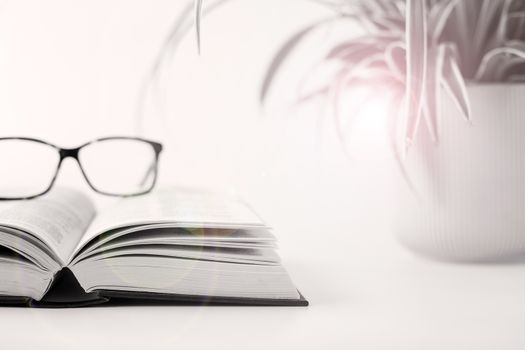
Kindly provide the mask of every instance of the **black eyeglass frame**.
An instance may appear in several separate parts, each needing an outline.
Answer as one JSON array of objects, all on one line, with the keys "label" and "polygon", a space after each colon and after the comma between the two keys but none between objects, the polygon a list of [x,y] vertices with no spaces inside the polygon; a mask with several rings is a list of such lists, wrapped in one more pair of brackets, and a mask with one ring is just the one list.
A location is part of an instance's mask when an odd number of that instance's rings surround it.
[{"label": "black eyeglass frame", "polygon": [[[54,175],[47,189],[38,194],[24,197],[0,197],[0,201],[21,200],[30,200],[45,195],[53,188],[59,173],[63,161],[68,158],[73,158],[78,165],[84,178],[91,189],[97,193],[108,196],[119,197],[133,197],[143,195],[152,191],[156,184],[158,175],[158,167],[160,155],[163,149],[163,145],[157,142],[138,137],[118,136],[111,136],[95,139],[87,142],[76,148],[62,148],[48,142],[38,139],[27,137],[0,137],[0,142],[7,140],[15,140],[35,142],[54,148],[59,153],[59,161]],[[90,181],[85,171],[79,158],[79,154],[82,148],[98,142],[109,141],[111,140],[131,140],[143,142],[148,144],[154,149],[154,163],[149,171],[153,171],[153,180],[149,188],[140,192],[129,194],[118,194],[110,193],[98,190]]]}]

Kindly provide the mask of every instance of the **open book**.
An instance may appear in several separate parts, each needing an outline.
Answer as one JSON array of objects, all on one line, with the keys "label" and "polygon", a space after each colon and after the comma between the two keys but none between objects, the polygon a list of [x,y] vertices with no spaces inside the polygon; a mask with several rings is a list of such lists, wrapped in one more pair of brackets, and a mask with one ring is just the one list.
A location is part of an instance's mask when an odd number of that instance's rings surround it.
[{"label": "open book", "polygon": [[88,196],[74,190],[59,188],[47,195],[33,200],[17,202],[0,210],[0,303],[28,303],[33,305],[68,306],[95,304],[118,298],[125,298],[239,304],[278,305],[308,305],[306,301],[296,289],[275,251],[275,238],[255,213],[241,201],[211,193],[185,189],[165,190],[143,196],[123,199],[113,207],[98,214]]}]

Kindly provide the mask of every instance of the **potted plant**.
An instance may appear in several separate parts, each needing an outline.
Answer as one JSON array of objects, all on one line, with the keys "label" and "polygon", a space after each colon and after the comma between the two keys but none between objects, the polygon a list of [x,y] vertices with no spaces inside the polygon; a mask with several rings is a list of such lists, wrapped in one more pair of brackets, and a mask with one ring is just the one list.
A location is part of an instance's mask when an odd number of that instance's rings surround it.
[{"label": "potted plant", "polygon": [[[365,35],[353,37],[335,46],[325,55],[324,63],[337,65],[338,69],[326,83],[299,99],[324,98],[338,106],[342,91],[349,93],[365,85],[386,88],[391,104],[389,113],[392,147],[405,181],[397,187],[398,191],[394,229],[403,244],[423,255],[446,260],[481,261],[511,257],[525,252],[525,165],[525,158],[521,153],[525,148],[525,85],[521,84],[525,77],[525,2],[514,0],[338,0],[322,2],[335,10],[334,19],[357,21],[365,30]],[[196,0],[193,7],[186,8],[170,37],[152,75],[156,75],[182,36],[195,25],[199,38],[201,16],[222,4],[225,0],[208,3]],[[311,32],[332,21],[325,19],[300,31],[284,44],[271,63],[260,90],[260,99],[263,104],[281,65],[298,44]],[[335,108],[336,123],[359,114],[345,115]]]}]

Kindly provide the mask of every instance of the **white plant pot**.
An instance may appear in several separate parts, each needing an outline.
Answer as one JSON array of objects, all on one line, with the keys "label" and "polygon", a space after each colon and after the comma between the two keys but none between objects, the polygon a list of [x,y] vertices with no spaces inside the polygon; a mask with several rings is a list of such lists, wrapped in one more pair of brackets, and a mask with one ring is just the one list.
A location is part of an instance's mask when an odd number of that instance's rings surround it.
[{"label": "white plant pot", "polygon": [[419,254],[443,260],[466,261],[484,261],[510,258],[525,253],[525,85],[473,85],[468,87],[472,111],[472,126],[466,122],[448,96],[444,95],[439,130],[439,143],[433,144],[425,125],[421,123],[420,132],[403,162],[408,176],[412,182],[414,191],[409,191],[405,181],[397,187],[396,205],[394,228],[399,239],[403,244]]}]

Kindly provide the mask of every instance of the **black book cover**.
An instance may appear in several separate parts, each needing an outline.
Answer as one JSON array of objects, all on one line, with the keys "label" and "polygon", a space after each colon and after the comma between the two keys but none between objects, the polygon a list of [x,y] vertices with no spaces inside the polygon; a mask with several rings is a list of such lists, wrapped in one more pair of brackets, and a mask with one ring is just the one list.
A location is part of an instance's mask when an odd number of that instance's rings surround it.
[{"label": "black book cover", "polygon": [[52,285],[42,300],[38,301],[25,297],[0,296],[0,306],[25,306],[47,308],[62,308],[83,307],[99,305],[112,306],[153,305],[209,305],[252,306],[309,306],[308,302],[300,293],[300,299],[266,299],[260,298],[226,297],[203,296],[157,293],[104,290],[88,293],[83,289],[70,269],[65,267],[56,275]]}]

